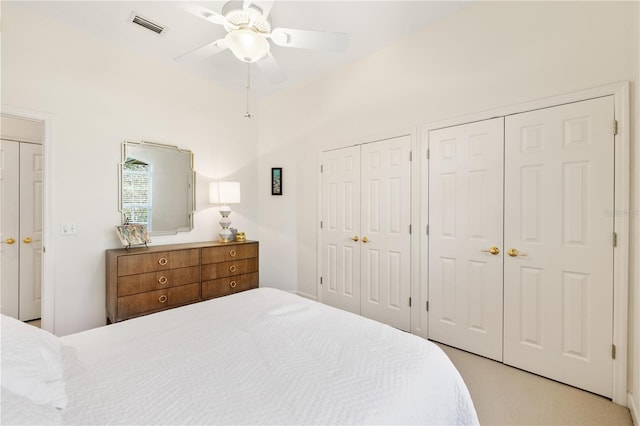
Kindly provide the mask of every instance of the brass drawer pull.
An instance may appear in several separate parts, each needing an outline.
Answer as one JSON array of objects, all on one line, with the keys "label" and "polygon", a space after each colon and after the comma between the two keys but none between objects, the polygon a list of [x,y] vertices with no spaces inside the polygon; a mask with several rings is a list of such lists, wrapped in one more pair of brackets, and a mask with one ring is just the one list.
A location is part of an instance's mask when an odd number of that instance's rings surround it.
[{"label": "brass drawer pull", "polygon": [[10,245],[15,243],[16,240],[15,239],[10,237],[11,238],[7,238],[5,241],[1,241],[0,243],[5,243]]},{"label": "brass drawer pull", "polygon": [[166,295],[161,295],[158,299],[158,300],[160,303],[164,303],[167,302],[167,298],[168,299]]},{"label": "brass drawer pull", "polygon": [[229,253],[231,257],[235,257],[237,253],[236,252],[236,251],[232,249]]},{"label": "brass drawer pull", "polygon": [[159,259],[158,262],[161,265],[166,265],[168,261],[167,258],[163,257]]},{"label": "brass drawer pull", "polygon": [[230,283],[230,287],[233,288],[235,288],[237,286],[237,282],[235,281],[231,281]]},{"label": "brass drawer pull", "polygon": [[159,283],[162,284],[166,284],[168,280],[166,276],[160,276],[158,280]]},{"label": "brass drawer pull", "polygon": [[237,271],[237,267],[235,265],[231,265],[229,268],[230,273],[231,272],[235,272]]}]

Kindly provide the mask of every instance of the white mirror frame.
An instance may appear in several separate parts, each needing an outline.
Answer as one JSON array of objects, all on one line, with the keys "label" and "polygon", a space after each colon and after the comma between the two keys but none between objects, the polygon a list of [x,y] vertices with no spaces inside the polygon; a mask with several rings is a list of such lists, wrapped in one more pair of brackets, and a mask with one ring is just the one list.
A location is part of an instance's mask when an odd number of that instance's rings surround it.
[{"label": "white mirror frame", "polygon": [[[186,222],[181,223],[177,223],[173,226],[158,230],[152,229],[148,230],[150,235],[166,235],[175,234],[178,232],[186,232],[193,229],[193,213],[195,210],[195,185],[194,156],[192,151],[186,149],[182,149],[177,146],[144,141],[137,142],[133,141],[123,141],[121,149],[121,161],[118,165],[118,209],[121,214],[122,224],[125,224],[126,220],[123,204],[123,166],[128,157],[128,147],[134,147],[152,150],[174,150],[179,153],[185,154],[189,164],[185,164],[184,172],[188,173],[188,176],[185,191],[188,197],[186,209]],[[170,202],[175,198],[172,194],[167,192],[166,185],[161,193],[166,194]]]}]

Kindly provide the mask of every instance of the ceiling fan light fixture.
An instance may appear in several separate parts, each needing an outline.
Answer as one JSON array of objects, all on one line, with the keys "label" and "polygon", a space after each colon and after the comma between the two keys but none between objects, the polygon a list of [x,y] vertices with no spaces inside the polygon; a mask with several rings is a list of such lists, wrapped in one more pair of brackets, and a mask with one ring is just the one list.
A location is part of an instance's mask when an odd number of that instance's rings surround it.
[{"label": "ceiling fan light fixture", "polygon": [[263,58],[270,51],[270,44],[263,36],[250,29],[243,28],[241,29],[230,31],[225,37],[226,45],[239,60],[250,63],[255,62]]}]

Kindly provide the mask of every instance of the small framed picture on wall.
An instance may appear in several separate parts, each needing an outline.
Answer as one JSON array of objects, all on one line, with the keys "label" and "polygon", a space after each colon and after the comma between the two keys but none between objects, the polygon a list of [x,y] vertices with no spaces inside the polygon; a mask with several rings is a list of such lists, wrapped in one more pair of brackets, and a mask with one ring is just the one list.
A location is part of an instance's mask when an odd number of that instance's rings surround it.
[{"label": "small framed picture on wall", "polygon": [[283,195],[282,188],[282,168],[280,167],[278,168],[272,168],[271,171],[272,191],[272,195]]}]

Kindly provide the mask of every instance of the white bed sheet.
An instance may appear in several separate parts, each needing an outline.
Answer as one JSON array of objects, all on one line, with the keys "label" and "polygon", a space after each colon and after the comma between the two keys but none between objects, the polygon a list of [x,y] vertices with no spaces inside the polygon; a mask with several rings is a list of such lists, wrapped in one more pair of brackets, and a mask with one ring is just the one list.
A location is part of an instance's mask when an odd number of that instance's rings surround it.
[{"label": "white bed sheet", "polygon": [[477,424],[478,420],[466,386],[447,356],[435,345],[421,338],[362,317],[274,289],[260,288],[95,329],[61,338],[66,355],[63,359],[69,404],[62,414],[64,424],[441,424]]}]

